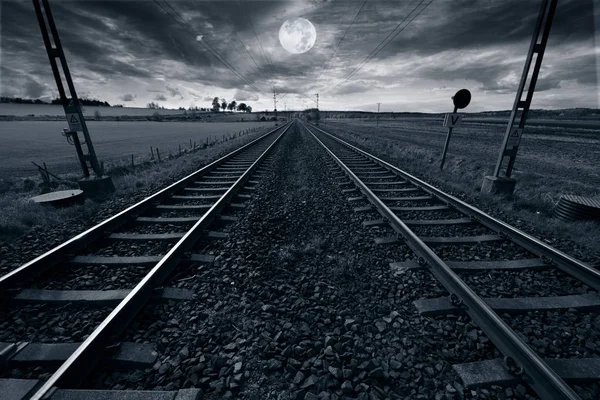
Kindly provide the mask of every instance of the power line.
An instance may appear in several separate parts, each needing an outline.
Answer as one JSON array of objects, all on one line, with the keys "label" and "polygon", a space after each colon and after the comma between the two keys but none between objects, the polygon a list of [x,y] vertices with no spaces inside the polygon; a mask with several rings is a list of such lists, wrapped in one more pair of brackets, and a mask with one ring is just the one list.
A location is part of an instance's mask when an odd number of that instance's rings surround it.
[{"label": "power line", "polygon": [[[268,65],[271,71],[272,78],[272,82],[271,83],[273,84],[273,80],[275,75],[271,61],[267,55],[256,31],[253,23],[251,18],[250,18],[249,14],[246,14],[246,18],[249,22],[252,29],[259,45],[262,52],[262,56],[266,59]],[[240,5],[243,5],[242,4],[241,0],[240,1]],[[273,86],[273,90],[275,89],[274,84]]]},{"label": "power line", "polygon": [[316,80],[317,83],[325,71],[325,67],[327,66],[327,70],[329,70],[329,64],[332,59],[336,56],[341,44],[358,18],[358,16],[366,4],[368,0],[364,0],[361,6],[356,13],[348,28],[347,29],[344,34],[339,41],[335,49],[333,54],[330,57],[324,64],[320,74],[319,75]]},{"label": "power line", "polygon": [[265,94],[265,93],[249,81],[242,75],[223,57],[206,41],[204,39],[198,40],[197,37],[201,36],[175,9],[165,0],[162,1],[180,18],[178,19],[174,16],[160,3],[156,0],[154,1],[164,12],[178,23],[189,34],[197,41],[209,52],[228,69],[241,79],[249,86],[258,92]]},{"label": "power line", "polygon": [[414,19],[420,15],[434,0],[432,0],[428,3],[417,13],[413,17],[406,25],[396,32],[395,31],[407,20],[409,16],[417,10],[417,8],[423,4],[425,0],[421,0],[405,18],[383,39],[381,43],[372,50],[358,65],[358,66],[339,83],[332,88],[331,91],[342,85],[358,72],[368,63],[400,33],[414,21]]},{"label": "power line", "polygon": [[[234,33],[239,42],[254,64],[257,68],[260,73],[264,76],[265,80],[269,81],[269,79],[266,74],[263,70],[258,64],[251,53],[249,51],[244,43],[239,36],[236,30],[234,28]],[[216,6],[220,11],[223,14],[225,14],[219,3],[217,3]],[[223,18],[218,16],[219,19],[224,20]]]}]

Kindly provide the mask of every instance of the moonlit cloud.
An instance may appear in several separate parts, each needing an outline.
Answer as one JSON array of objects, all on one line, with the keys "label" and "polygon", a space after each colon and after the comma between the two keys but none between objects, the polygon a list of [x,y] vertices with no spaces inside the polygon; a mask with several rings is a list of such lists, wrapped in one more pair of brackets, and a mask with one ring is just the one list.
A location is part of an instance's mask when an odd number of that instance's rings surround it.
[{"label": "moonlit cloud", "polygon": [[[373,111],[379,101],[387,111],[447,111],[452,93],[463,87],[471,90],[474,99],[467,111],[509,109],[512,105],[539,7],[539,0],[437,0],[347,82],[337,87],[411,11],[418,2],[376,1],[367,2],[350,30],[346,31],[363,1],[243,1],[234,3],[211,1],[183,1],[169,2],[191,28],[185,29],[151,1],[64,1],[51,3],[71,71],[78,91],[112,103],[125,101],[131,106],[142,106],[162,95],[161,104],[170,107],[189,106],[192,99],[199,106],[210,106],[214,93],[251,104],[256,109],[271,109],[273,87],[285,99],[288,108],[303,108],[317,92],[323,109],[361,109]],[[598,107],[598,53],[595,43],[594,19],[600,18],[600,7],[593,8],[593,0],[560,0],[556,14],[533,102],[535,108]],[[31,2],[5,1],[0,4],[0,95],[50,99],[57,93]],[[300,16],[311,21],[317,30],[318,39],[311,51],[300,55],[290,54],[281,47],[277,35],[283,21]],[[217,58],[202,45],[208,44],[219,53]],[[225,62],[245,78],[241,79],[220,61]]]}]

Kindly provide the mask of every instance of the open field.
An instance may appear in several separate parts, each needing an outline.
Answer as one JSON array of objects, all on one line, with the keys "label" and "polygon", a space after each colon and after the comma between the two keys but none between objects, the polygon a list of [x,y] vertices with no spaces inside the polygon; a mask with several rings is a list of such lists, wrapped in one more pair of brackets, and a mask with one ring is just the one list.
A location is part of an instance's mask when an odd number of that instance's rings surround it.
[{"label": "open field", "polygon": [[[150,157],[150,147],[159,148],[162,156],[178,152],[179,145],[189,147],[190,140],[199,144],[205,142],[209,137],[213,139],[258,127],[273,126],[273,122],[243,122],[235,123],[225,122],[203,123],[183,122],[163,123],[147,121],[119,122],[89,121],[88,125],[98,157],[107,164],[124,160],[133,157]],[[66,138],[62,137],[62,129],[66,127],[66,123],[55,121],[1,121],[0,126],[0,179],[31,176],[37,174],[37,169],[30,163],[33,161],[39,164],[45,162],[51,173],[79,172],[79,166],[74,147],[68,144]]]},{"label": "open field", "polygon": [[[436,120],[380,121],[380,126],[376,127],[374,122],[322,120],[323,127],[384,158],[410,173],[461,196],[465,195],[488,207],[498,207],[509,216],[524,220],[537,227],[555,224],[557,229],[564,227],[551,218],[555,204],[563,193],[600,198],[600,130],[551,127],[526,127],[517,158],[513,175],[518,180],[514,196],[508,202],[501,201],[496,197],[479,193],[483,177],[492,173],[503,137],[506,125],[471,123],[460,125],[452,134],[444,171],[438,169],[447,130]],[[594,242],[600,239],[600,224],[591,222],[575,227],[568,235],[595,249]]]},{"label": "open field", "polygon": [[[545,118],[531,118],[527,120],[527,127],[545,127],[583,129],[590,129],[600,131],[600,121],[591,119],[583,119]],[[404,122],[409,124],[418,121],[422,122],[427,121],[441,126],[445,116],[427,115],[422,116],[397,116],[393,118],[380,118],[380,127],[385,119],[387,124],[400,123]],[[506,128],[509,117],[489,117],[476,114],[460,113],[463,117],[462,123],[469,124],[487,124],[502,125]],[[331,119],[334,120],[352,122],[361,122],[369,124],[375,123],[377,114],[373,114],[370,118],[348,119]]]},{"label": "open field", "polygon": [[[0,116],[25,116],[29,115],[42,116],[46,115],[51,116],[64,116],[64,110],[61,105],[39,104],[28,104],[0,103]],[[99,111],[104,116],[150,116],[157,112],[162,115],[180,115],[184,114],[184,110],[176,110],[172,109],[158,110],[145,108],[112,107],[90,106],[83,106],[84,116],[89,117],[94,116],[95,111]]]}]

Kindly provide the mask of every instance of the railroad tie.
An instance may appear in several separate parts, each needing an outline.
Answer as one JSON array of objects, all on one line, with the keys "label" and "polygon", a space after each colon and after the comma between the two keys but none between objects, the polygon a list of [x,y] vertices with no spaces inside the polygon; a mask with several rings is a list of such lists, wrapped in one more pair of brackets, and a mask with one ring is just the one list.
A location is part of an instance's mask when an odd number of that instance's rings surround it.
[{"label": "railroad tie", "polygon": [[[572,308],[582,310],[592,310],[600,308],[600,296],[596,293],[586,293],[588,294],[544,297],[507,298],[487,298],[483,299],[495,312],[522,313],[530,311],[554,311]],[[423,299],[412,302],[422,316],[430,316],[461,312],[463,308],[453,305],[449,297],[441,297],[433,299]]]},{"label": "railroad tie", "polygon": [[[508,386],[523,382],[521,377],[510,373],[505,366],[503,359],[495,359],[482,361],[459,364],[454,364],[452,367],[457,373],[467,388],[496,385]],[[600,359],[596,358],[584,358],[582,359],[544,359],[545,363],[564,380],[569,383],[596,383],[600,378]]]}]

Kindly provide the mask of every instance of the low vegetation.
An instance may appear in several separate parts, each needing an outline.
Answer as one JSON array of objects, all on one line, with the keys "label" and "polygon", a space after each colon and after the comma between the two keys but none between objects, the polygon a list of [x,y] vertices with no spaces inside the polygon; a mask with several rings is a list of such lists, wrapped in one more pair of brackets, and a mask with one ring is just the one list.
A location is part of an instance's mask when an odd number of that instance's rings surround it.
[{"label": "low vegetation", "polygon": [[[7,241],[26,234],[33,226],[52,226],[75,218],[91,221],[102,206],[88,199],[81,205],[60,209],[33,203],[29,198],[49,190],[65,190],[78,188],[77,182],[79,175],[75,173],[60,175],[61,180],[52,179],[51,187],[44,187],[38,179],[26,178],[7,180],[0,179],[0,242]],[[149,194],[183,177],[246,143],[267,132],[270,127],[265,127],[261,129],[243,136],[215,142],[208,146],[204,145],[193,151],[186,151],[179,154],[164,157],[161,162],[148,160],[131,165],[126,162],[106,165],[106,173],[112,177],[117,191],[114,196],[133,202],[143,193]]]}]

